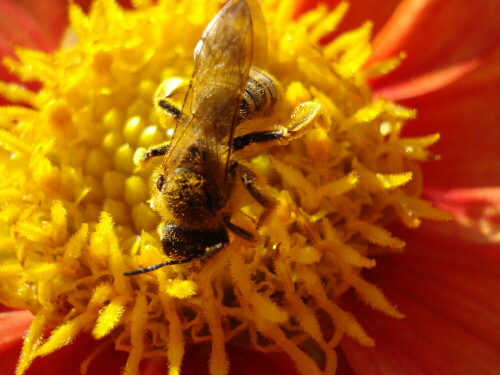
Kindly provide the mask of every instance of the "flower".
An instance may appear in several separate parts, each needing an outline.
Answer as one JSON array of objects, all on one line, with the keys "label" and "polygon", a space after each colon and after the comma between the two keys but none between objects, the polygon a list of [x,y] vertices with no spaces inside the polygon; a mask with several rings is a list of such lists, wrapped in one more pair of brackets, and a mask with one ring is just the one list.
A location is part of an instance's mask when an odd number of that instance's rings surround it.
[{"label": "flower", "polygon": [[[471,240],[469,247],[494,261],[499,261],[490,248],[480,249],[477,237],[488,243],[494,242],[492,225],[473,228],[466,212],[455,209],[456,223],[426,227],[427,237],[395,228],[410,245],[407,256],[389,255],[380,258],[373,272],[375,281],[386,284],[383,289],[399,305],[397,311],[378,290],[358,276],[359,268],[373,266],[374,247],[367,243],[400,247],[403,243],[375,224],[396,216],[409,226],[419,225],[418,215],[444,219],[447,215],[417,199],[421,185],[419,169],[411,159],[427,159],[430,155],[423,147],[437,138],[406,139],[398,137],[401,124],[414,116],[412,111],[370,95],[363,79],[377,76],[398,64],[398,58],[380,62],[399,53],[398,44],[382,31],[375,40],[374,63],[362,68],[369,57],[369,24],[339,37],[324,48],[336,71],[334,90],[325,73],[325,63],[304,39],[304,33],[314,42],[325,36],[325,28],[338,20],[346,8],[342,3],[322,24],[327,9],[319,8],[286,27],[291,3],[282,2],[268,25],[270,46],[276,46],[268,67],[285,87],[285,108],[278,118],[283,124],[300,104],[314,99],[326,112],[314,117],[314,127],[296,142],[252,160],[252,167],[266,178],[280,204],[274,218],[262,229],[277,247],[250,247],[237,239],[196,274],[174,267],[128,281],[121,275],[128,267],[158,263],[163,256],[153,229],[159,220],[146,204],[150,169],[134,173],[131,147],[159,143],[164,137],[146,99],[163,76],[188,78],[192,47],[217,6],[178,8],[184,23],[172,21],[173,14],[146,6],[126,15],[110,2],[101,1],[87,19],[73,6],[72,25],[81,40],[50,57],[22,49],[19,54],[26,64],[7,63],[25,78],[36,77],[45,80],[37,96],[16,86],[3,89],[7,97],[30,103],[37,111],[20,107],[3,109],[6,126],[0,137],[4,149],[2,167],[7,180],[2,187],[3,248],[1,302],[30,310],[36,314],[25,342],[18,372],[24,370],[36,356],[46,354],[70,342],[79,331],[90,331],[101,343],[85,355],[84,367],[92,365],[92,359],[109,352],[112,346],[129,352],[125,372],[135,373],[141,356],[167,356],[172,374],[178,370],[185,342],[211,342],[211,373],[222,373],[227,365],[223,342],[233,340],[248,346],[235,331],[249,332],[251,347],[274,344],[292,356],[301,372],[313,374],[318,366],[305,355],[325,355],[325,373],[337,366],[335,354],[328,345],[335,345],[344,332],[366,345],[373,343],[364,330],[374,330],[377,346],[365,350],[357,343],[344,339],[342,348],[352,368],[363,374],[374,362],[361,360],[379,351],[376,362],[398,373],[377,326],[419,355],[433,354],[432,342],[452,334],[461,342],[472,337],[461,334],[446,320],[430,326],[437,334],[405,342],[413,322],[437,323],[423,307],[432,303],[433,296],[449,297],[450,290],[433,286],[432,293],[416,293],[416,299],[403,298],[395,285],[432,285],[432,281],[463,274],[469,269],[460,263],[470,255],[464,250],[460,259],[449,245],[468,246],[436,235],[445,228],[459,238]],[[433,96],[490,65],[472,61],[446,69],[440,65],[441,73],[409,83],[395,73],[373,81],[373,87],[383,95],[407,102]],[[425,192],[444,208],[455,208],[454,202],[466,195],[469,207],[494,207],[495,191],[449,190],[448,180],[462,181],[452,162],[450,175],[440,171]],[[344,292],[342,305],[364,324],[359,325],[332,300],[321,295],[337,296],[351,286],[371,305],[397,318],[404,312],[408,319],[384,321],[367,307],[361,308]],[[436,304],[437,311],[452,313],[456,321],[494,341],[485,328],[454,312],[476,308],[454,298],[455,310]],[[495,268],[473,258],[482,275],[468,271],[488,291],[494,283]],[[162,31],[134,34],[138,25],[150,27],[153,19],[168,23],[178,40],[163,38]],[[482,368],[488,370],[493,348],[476,339],[474,348]],[[206,345],[186,351],[187,367],[205,362]],[[246,215],[239,218],[243,224],[261,209],[251,200],[240,203]],[[445,372],[454,364],[451,350],[431,364]],[[230,347],[230,359],[254,355],[246,349]],[[375,160],[368,150],[383,147],[387,160]],[[480,310],[494,324],[495,302]],[[400,31],[409,17],[395,16],[392,28]],[[333,319],[337,330],[325,347],[324,342]],[[430,257],[438,252],[454,266],[443,270],[443,260]],[[337,158],[331,177],[320,170]],[[49,339],[43,340],[44,324],[54,328]],[[395,15],[405,14],[405,8],[418,2],[403,2]],[[404,368],[414,363],[411,353],[404,353]],[[373,131],[373,124],[389,140],[382,142]],[[345,168],[334,168],[340,159],[351,161]],[[235,283],[237,298],[223,287]],[[26,313],[17,323],[23,330],[28,319]],[[159,42],[177,45],[158,51]],[[459,295],[477,295],[477,286]],[[463,150],[455,149],[458,160],[464,160]],[[162,363],[151,361],[145,372]],[[267,15],[273,11],[272,4],[265,3]],[[217,299],[221,296],[229,297],[230,305]],[[298,228],[286,232],[283,223]],[[475,212],[485,223],[484,211]],[[155,312],[166,315],[167,325]],[[190,324],[191,336],[182,335]],[[274,357],[267,356],[268,371]],[[458,224],[470,230],[456,231]],[[147,341],[141,339],[145,331],[149,332]],[[297,155],[310,157],[304,163]],[[229,283],[223,276],[227,268]]]}]

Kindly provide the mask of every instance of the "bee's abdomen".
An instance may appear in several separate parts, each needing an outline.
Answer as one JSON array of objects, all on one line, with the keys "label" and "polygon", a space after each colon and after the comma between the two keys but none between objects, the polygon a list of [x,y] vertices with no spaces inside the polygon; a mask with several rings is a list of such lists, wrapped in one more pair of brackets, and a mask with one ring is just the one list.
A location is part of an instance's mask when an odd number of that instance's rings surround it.
[{"label": "bee's abdomen", "polygon": [[268,115],[272,110],[278,99],[279,91],[275,78],[268,73],[262,71],[255,68],[250,69],[249,78],[242,99],[239,116],[239,121],[255,117],[262,117]]}]

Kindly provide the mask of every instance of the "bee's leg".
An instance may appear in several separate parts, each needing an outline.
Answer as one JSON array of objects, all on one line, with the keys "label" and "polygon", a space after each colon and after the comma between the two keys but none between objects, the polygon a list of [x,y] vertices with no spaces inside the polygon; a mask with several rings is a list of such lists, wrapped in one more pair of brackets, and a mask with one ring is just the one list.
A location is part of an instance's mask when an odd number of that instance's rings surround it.
[{"label": "bee's leg", "polygon": [[264,209],[264,210],[259,219],[257,224],[257,228],[263,225],[266,220],[270,216],[277,206],[277,201],[272,197],[264,193],[262,189],[258,187],[256,183],[257,177],[254,172],[247,167],[243,165],[236,162],[232,162],[231,169],[237,169],[244,185],[247,190],[252,196]]},{"label": "bee's leg", "polygon": [[286,129],[281,130],[267,131],[259,132],[255,132],[236,137],[234,138],[233,143],[233,151],[238,151],[253,143],[264,143],[284,139],[285,135]]},{"label": "bee's leg", "polygon": [[156,147],[148,149],[144,154],[143,156],[143,160],[146,161],[154,157],[161,156],[165,155],[167,152],[169,147],[169,143],[167,143]]},{"label": "bee's leg", "polygon": [[[146,150],[145,148],[138,148],[134,156],[134,164],[140,167],[146,162],[151,159],[155,157],[164,155],[167,153],[169,146],[169,142]],[[181,115],[182,111],[178,108],[171,104],[165,99],[158,100],[158,105],[163,109],[167,115],[177,120]]]},{"label": "bee's leg", "polygon": [[162,99],[158,101],[158,105],[165,110],[167,114],[171,117],[175,119],[179,118],[182,112],[180,109],[171,104],[166,100]]},{"label": "bee's leg", "polygon": [[230,230],[235,234],[244,239],[247,241],[252,241],[255,239],[253,235],[249,232],[242,228],[230,222],[230,217],[225,217],[223,220],[228,229]]},{"label": "bee's leg", "polygon": [[164,155],[167,153],[169,146],[169,142],[146,150],[145,148],[138,148],[134,156],[134,164],[140,167],[146,162],[151,159],[155,157]]},{"label": "bee's leg", "polygon": [[225,243],[219,242],[221,243],[218,243],[205,249],[205,252],[203,253],[202,258],[207,258],[211,256],[215,253],[222,249],[224,247]]},{"label": "bee's leg", "polygon": [[275,126],[275,130],[249,133],[241,136],[235,137],[233,141],[233,151],[238,151],[243,149],[247,146],[255,143],[286,144],[293,139],[301,137],[308,129],[312,125],[319,119],[321,118],[321,106],[314,102],[306,102],[299,105],[294,109],[287,127],[281,125]]}]

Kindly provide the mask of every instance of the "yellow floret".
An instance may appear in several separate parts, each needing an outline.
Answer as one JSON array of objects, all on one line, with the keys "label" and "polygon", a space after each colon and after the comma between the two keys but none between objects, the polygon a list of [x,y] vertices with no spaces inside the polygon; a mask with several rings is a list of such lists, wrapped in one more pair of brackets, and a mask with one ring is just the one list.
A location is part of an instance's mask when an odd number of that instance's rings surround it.
[{"label": "yellow floret", "polygon": [[[354,317],[336,304],[336,297],[352,287],[366,304],[394,318],[403,317],[378,288],[361,278],[361,269],[376,267],[373,257],[381,248],[398,253],[406,244],[382,226],[397,218],[409,227],[417,227],[422,219],[443,220],[450,216],[419,199],[422,183],[418,162],[437,158],[426,149],[440,137],[401,138],[401,128],[416,115],[414,111],[373,96],[365,79],[385,74],[398,65],[403,57],[366,67],[370,52],[370,22],[323,45],[319,43],[335,29],[349,6],[344,2],[331,12],[324,6],[293,19],[294,1],[263,1],[262,8],[267,20],[269,55],[265,69],[275,76],[283,88],[283,100],[269,119],[260,119],[259,126],[288,128],[294,140],[249,156],[247,162],[277,204],[275,212],[256,229],[263,208],[240,188],[232,217],[239,226],[259,231],[256,242],[247,242],[231,234],[231,243],[210,259],[197,260],[188,265],[177,265],[129,278],[122,273],[167,260],[156,230],[162,218],[150,204],[159,161],[152,160],[137,168],[144,149],[170,140],[175,122],[158,119],[153,100],[156,90],[174,90],[187,85],[193,68],[193,50],[205,26],[220,8],[222,1],[134,1],[136,8],[124,11],[112,0],[96,0],[87,16],[74,3],[70,7],[70,28],[62,47],[53,54],[17,48],[18,60],[6,58],[4,63],[23,80],[39,80],[42,88],[35,93],[17,84],[0,84],[0,94],[18,104],[0,107],[0,261],[0,303],[30,310],[35,316],[25,339],[16,374],[23,375],[33,360],[69,344],[82,332],[89,332],[97,339],[112,336],[116,349],[130,353],[123,374],[137,374],[141,359],[157,355],[168,357],[169,375],[178,375],[187,343],[211,342],[210,372],[214,375],[227,374],[230,365],[225,347],[233,343],[264,351],[286,351],[302,374],[334,374],[337,365],[335,349],[344,333],[364,345],[375,344]],[[81,362],[83,370],[102,347]],[[320,317],[329,317],[334,327],[325,327]],[[44,326],[53,328],[50,337],[44,338]]]}]

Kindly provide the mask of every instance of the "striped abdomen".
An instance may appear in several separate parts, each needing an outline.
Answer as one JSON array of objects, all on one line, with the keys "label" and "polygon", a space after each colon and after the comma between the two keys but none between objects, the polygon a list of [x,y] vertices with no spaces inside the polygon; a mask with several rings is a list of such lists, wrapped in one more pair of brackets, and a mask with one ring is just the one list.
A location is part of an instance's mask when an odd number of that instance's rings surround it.
[{"label": "striped abdomen", "polygon": [[255,68],[251,68],[248,81],[242,99],[239,116],[240,121],[256,117],[262,117],[268,115],[272,110],[278,99],[279,90],[275,78],[268,73],[267,73]]}]

